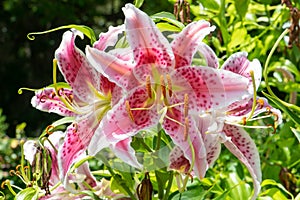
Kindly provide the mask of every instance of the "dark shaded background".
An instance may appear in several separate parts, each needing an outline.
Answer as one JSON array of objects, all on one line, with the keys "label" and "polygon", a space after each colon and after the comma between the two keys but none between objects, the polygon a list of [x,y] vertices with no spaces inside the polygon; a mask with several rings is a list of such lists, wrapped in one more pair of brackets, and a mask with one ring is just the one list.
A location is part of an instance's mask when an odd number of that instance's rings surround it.
[{"label": "dark shaded background", "polygon": [[[15,134],[15,129],[16,125],[25,122],[27,123],[26,132],[27,136],[35,136],[39,135],[41,130],[54,120],[60,118],[57,115],[44,113],[31,107],[30,100],[34,92],[25,91],[22,95],[17,94],[20,87],[39,88],[48,85],[52,83],[52,61],[55,49],[59,46],[62,35],[64,31],[59,31],[52,33],[36,36],[35,41],[31,41],[26,37],[29,32],[43,31],[69,24],[79,24],[86,25],[93,28],[97,35],[102,31],[107,31],[108,25],[115,25],[123,23],[124,17],[121,9],[127,2],[134,2],[129,0],[124,1],[116,0],[63,0],[59,1],[39,0],[5,0],[1,2],[0,23],[0,78],[1,82],[0,87],[0,108],[3,108],[3,114],[7,116],[6,122],[9,124],[8,135],[13,137]],[[167,1],[153,0],[144,2],[145,11],[150,14],[162,11],[173,11],[173,5]],[[85,41],[87,45],[89,41]]]}]

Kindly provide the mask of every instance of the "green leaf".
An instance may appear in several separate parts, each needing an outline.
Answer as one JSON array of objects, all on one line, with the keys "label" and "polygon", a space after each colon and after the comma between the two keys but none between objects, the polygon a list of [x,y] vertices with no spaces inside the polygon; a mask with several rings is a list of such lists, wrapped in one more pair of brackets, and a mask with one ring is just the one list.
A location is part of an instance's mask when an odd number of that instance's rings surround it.
[{"label": "green leaf", "polygon": [[228,45],[229,49],[231,49],[235,47],[244,43],[245,41],[245,39],[247,35],[247,29],[242,27],[243,28],[234,29],[234,30],[231,36],[231,39]]},{"label": "green leaf", "polygon": [[300,131],[296,129],[291,127],[292,132],[293,132],[297,139],[300,144]]},{"label": "green leaf", "polygon": [[177,21],[175,17],[172,13],[166,12],[159,12],[161,13],[157,13],[151,16],[151,17],[155,22],[164,21],[165,21],[176,26],[181,30],[185,27],[181,22]]},{"label": "green leaf", "polygon": [[[293,198],[291,199],[294,199],[293,195],[287,190],[285,188],[282,184],[278,183],[274,180],[270,179],[266,179],[261,183],[261,187],[269,186],[272,185],[270,186],[275,186],[278,188],[273,188],[268,192],[263,192],[266,193],[271,196],[275,198],[274,199],[283,199],[281,200],[287,199],[284,194],[281,194],[283,193],[279,190],[281,190],[285,192],[287,194]],[[283,196],[285,198],[282,198]],[[281,198],[279,198],[280,196]],[[275,197],[276,195],[276,198]]]},{"label": "green leaf", "polygon": [[199,1],[203,6],[205,8],[210,9],[208,10],[218,11],[220,6],[217,1],[213,0],[208,0],[210,1],[204,0],[199,0]]},{"label": "green leaf", "polygon": [[32,187],[28,187],[30,188],[27,188],[21,191],[15,196],[15,200],[33,200],[38,199],[39,190],[36,189]]},{"label": "green leaf", "polygon": [[96,37],[94,31],[89,27],[83,25],[79,25],[71,24],[72,25],[68,25],[62,26],[52,29],[46,31],[38,32],[34,32],[27,34],[27,38],[31,40],[33,40],[35,39],[35,35],[39,35],[48,33],[64,29],[71,29],[73,28],[81,32],[85,35],[90,39],[92,45],[95,41],[96,43]]},{"label": "green leaf", "polygon": [[134,0],[134,3],[135,7],[140,8],[142,5],[144,1],[145,0]]},{"label": "green leaf", "polygon": [[[170,173],[161,171],[155,170],[155,175],[157,184],[158,194],[158,198],[161,199],[163,198],[164,194],[164,190],[166,186],[166,182],[168,181],[170,177]],[[171,175],[172,177],[172,174]]]},{"label": "green leaf", "polygon": [[167,31],[174,32],[179,32],[182,30],[176,26],[172,25],[168,23],[157,23],[156,25],[159,29],[161,32]]},{"label": "green leaf", "polygon": [[235,8],[239,16],[243,19],[245,16],[245,15],[247,12],[250,1],[251,0],[235,0]]}]

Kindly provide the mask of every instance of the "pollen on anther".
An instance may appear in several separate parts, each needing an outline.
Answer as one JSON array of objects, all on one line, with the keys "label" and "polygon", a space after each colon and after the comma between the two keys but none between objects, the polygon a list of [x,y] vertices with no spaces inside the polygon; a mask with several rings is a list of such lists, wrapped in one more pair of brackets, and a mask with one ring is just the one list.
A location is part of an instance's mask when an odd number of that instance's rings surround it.
[{"label": "pollen on anther", "polygon": [[134,117],[129,104],[129,103],[128,99],[125,103],[125,107],[129,117],[132,122],[134,122]]},{"label": "pollen on anther", "polygon": [[163,76],[160,76],[160,81],[162,93],[164,98],[166,98],[166,89],[165,85],[164,78]]},{"label": "pollen on anther", "polygon": [[172,82],[171,78],[169,74],[166,75],[166,76],[168,87],[168,92],[170,97],[172,97]]}]

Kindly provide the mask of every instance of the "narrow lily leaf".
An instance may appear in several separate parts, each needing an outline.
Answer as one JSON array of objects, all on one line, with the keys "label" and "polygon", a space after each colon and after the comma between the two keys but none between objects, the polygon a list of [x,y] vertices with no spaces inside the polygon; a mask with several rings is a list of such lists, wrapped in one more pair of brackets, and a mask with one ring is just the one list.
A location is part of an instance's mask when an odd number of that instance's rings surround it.
[{"label": "narrow lily leaf", "polygon": [[151,16],[151,17],[155,22],[162,21],[160,20],[165,21],[176,26],[181,29],[183,29],[185,27],[184,24],[176,20],[174,15],[172,13],[166,12],[159,12],[161,13],[157,13]]},{"label": "narrow lily leaf", "polygon": [[140,8],[142,5],[144,1],[145,0],[134,0],[134,3],[135,7]]},{"label": "narrow lily leaf", "polygon": [[36,189],[32,187],[28,187],[30,188],[27,188],[21,191],[15,196],[15,200],[34,200],[38,199],[38,196],[39,190]]},{"label": "narrow lily leaf", "polygon": [[274,97],[264,92],[263,93],[264,95],[273,102],[288,115],[289,115],[289,116],[296,124],[300,126],[300,118],[292,111],[284,105],[283,104],[283,103],[278,100]]},{"label": "narrow lily leaf", "polygon": [[237,12],[239,16],[243,19],[245,16],[245,15],[247,12],[250,1],[248,0],[235,0],[234,2],[236,3],[234,4]]},{"label": "narrow lily leaf", "polygon": [[71,24],[72,25],[68,25],[62,26],[52,29],[46,31],[38,32],[34,32],[27,34],[27,38],[34,41],[35,37],[34,35],[39,35],[48,33],[64,29],[71,29],[73,28],[81,32],[85,35],[90,39],[92,45],[95,41],[96,43],[96,37],[94,31],[89,27],[83,25],[79,25]]},{"label": "narrow lily leaf", "polygon": [[291,127],[292,132],[293,132],[297,139],[300,144],[300,131],[296,129]]},{"label": "narrow lily leaf", "polygon": [[156,25],[161,32],[167,31],[174,32],[180,32],[181,30],[179,27],[172,25],[168,23],[163,23],[164,22],[160,23],[157,23]]},{"label": "narrow lily leaf", "polygon": [[[274,180],[270,179],[268,179],[264,180],[261,184],[261,187],[270,186],[268,185],[275,186],[286,193],[287,194],[293,199],[294,199],[293,195],[287,190],[286,189],[282,184],[278,183]],[[285,196],[282,194],[281,192],[282,196]],[[279,199],[278,197],[277,199]]]}]

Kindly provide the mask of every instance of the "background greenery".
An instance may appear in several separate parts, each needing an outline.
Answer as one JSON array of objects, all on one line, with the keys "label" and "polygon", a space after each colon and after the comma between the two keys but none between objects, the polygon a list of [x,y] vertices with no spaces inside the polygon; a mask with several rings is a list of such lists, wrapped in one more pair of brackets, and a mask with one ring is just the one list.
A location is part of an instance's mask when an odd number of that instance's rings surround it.
[{"label": "background greenery", "polygon": [[[34,93],[24,92],[21,96],[17,92],[20,87],[38,88],[52,83],[52,61],[54,53],[60,42],[63,31],[56,32],[39,36],[33,41],[27,40],[26,35],[31,32],[42,31],[68,24],[79,24],[86,25],[94,29],[97,35],[102,31],[106,31],[109,25],[115,25],[123,23],[124,18],[121,8],[128,1],[112,0],[65,0],[59,1],[37,0],[5,0],[1,2],[0,23],[1,32],[0,37],[0,77],[1,83],[0,108],[4,108],[0,113],[0,162],[1,166],[0,177],[3,181],[9,176],[8,171],[18,165],[19,153],[19,142],[20,138],[38,136],[45,127],[58,117],[53,114],[43,113],[32,108],[29,101]],[[206,19],[216,26],[216,30],[206,41],[216,52],[222,63],[230,54],[239,51],[248,51],[250,60],[257,57],[263,66],[272,47],[284,29],[290,27],[290,10],[278,0],[210,0],[212,1],[200,0],[196,1],[189,1],[192,20]],[[282,126],[278,127],[276,132],[253,129],[248,131],[258,146],[262,161],[263,181],[263,191],[261,199],[265,196],[274,199],[286,199],[299,194],[300,176],[300,148],[298,135],[300,122],[296,118],[300,113],[292,109],[281,107],[285,112]],[[189,185],[189,191],[182,194],[181,199],[189,199],[202,197],[221,199],[228,198],[243,199],[250,194],[249,175],[245,168],[224,149],[221,157],[213,168],[209,170],[207,177],[201,181],[196,180]],[[273,91],[280,99],[298,106],[300,105],[299,89],[300,85],[300,54],[299,45],[295,39],[289,49],[288,44],[289,39],[287,34],[275,50],[269,64],[268,79]],[[174,1],[146,0],[140,9],[151,15],[162,11],[173,12]],[[265,96],[261,91],[267,92],[264,80],[259,90],[259,96]],[[293,0],[292,6],[299,9],[300,0]],[[171,196],[174,200],[179,198],[178,192],[174,191]],[[79,45],[83,46],[89,42],[81,41]]]}]

